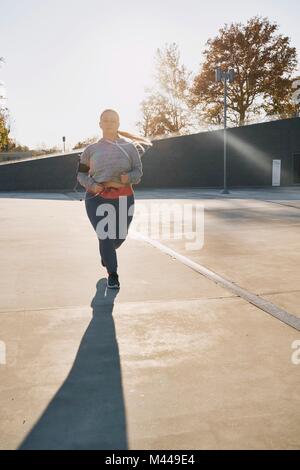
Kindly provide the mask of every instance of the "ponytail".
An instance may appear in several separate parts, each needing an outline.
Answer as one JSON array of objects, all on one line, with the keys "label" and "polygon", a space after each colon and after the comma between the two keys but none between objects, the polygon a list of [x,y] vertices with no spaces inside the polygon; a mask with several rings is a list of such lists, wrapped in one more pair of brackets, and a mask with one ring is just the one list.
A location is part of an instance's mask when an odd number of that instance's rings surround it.
[{"label": "ponytail", "polygon": [[144,137],[135,135],[131,133],[124,131],[122,131],[118,130],[118,135],[129,138],[131,140],[134,142],[135,142],[151,146],[153,145],[152,142]]}]

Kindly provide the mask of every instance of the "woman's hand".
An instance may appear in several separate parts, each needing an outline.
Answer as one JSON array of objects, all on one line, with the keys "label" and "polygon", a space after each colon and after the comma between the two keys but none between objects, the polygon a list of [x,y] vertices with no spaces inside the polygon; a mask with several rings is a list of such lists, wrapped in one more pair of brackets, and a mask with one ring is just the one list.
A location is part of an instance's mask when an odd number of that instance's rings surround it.
[{"label": "woman's hand", "polygon": [[112,187],[116,188],[125,187],[130,185],[130,183],[122,183],[114,181],[109,181],[102,183],[105,187]]},{"label": "woman's hand", "polygon": [[128,183],[129,183],[129,177],[127,173],[122,173],[120,176],[120,178],[121,182],[125,184]]},{"label": "woman's hand", "polygon": [[92,192],[95,194],[97,194],[103,191],[105,187],[103,183],[100,183],[94,182],[92,186],[91,191]]}]

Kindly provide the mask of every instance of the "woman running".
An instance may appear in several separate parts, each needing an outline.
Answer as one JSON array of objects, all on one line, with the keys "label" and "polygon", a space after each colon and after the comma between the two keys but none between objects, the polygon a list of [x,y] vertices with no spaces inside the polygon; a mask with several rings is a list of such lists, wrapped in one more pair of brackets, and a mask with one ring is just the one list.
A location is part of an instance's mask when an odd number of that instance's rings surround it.
[{"label": "woman running", "polygon": [[[118,267],[116,251],[125,240],[134,212],[134,194],[132,185],[140,182],[143,174],[140,156],[136,147],[132,141],[139,142],[152,146],[150,141],[140,136],[136,136],[130,133],[118,130],[120,122],[118,113],[112,109],[106,109],[101,113],[99,125],[102,130],[103,137],[97,142],[86,147],[80,158],[77,175],[77,180],[86,189],[85,196],[85,204],[87,215],[98,237],[101,260],[102,265],[106,267],[108,275],[107,288],[119,288],[120,284],[117,271]],[[120,136],[128,137],[131,141],[126,140]],[[103,230],[108,224],[108,231]]]}]

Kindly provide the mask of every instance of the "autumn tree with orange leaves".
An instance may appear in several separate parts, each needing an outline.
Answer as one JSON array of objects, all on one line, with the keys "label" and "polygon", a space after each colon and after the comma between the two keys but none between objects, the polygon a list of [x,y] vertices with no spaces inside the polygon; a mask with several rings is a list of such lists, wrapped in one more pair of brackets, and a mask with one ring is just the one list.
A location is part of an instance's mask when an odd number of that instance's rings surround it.
[{"label": "autumn tree with orange leaves", "polygon": [[291,100],[293,90],[292,83],[295,78],[291,76],[295,72],[297,65],[297,58],[296,48],[290,46],[290,38],[277,33],[278,27],[277,23],[272,23],[266,18],[256,16],[248,20],[246,25],[239,23],[234,23],[219,30],[219,35],[213,39],[209,39],[206,43],[207,47],[204,52],[205,59],[200,72],[194,77],[188,101],[191,107],[198,110],[198,114],[204,122],[215,124],[223,124],[223,103],[224,83],[215,81],[215,69],[218,65],[224,70],[232,68],[236,71],[235,81],[227,86],[228,120],[235,125],[243,125],[256,116],[263,117],[276,115],[280,118],[293,117],[297,107]]}]

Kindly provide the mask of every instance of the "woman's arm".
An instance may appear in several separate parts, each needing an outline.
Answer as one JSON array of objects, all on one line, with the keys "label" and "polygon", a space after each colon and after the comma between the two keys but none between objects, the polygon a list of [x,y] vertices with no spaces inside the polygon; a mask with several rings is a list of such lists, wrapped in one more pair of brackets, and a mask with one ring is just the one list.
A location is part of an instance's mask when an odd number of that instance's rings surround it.
[{"label": "woman's arm", "polygon": [[81,153],[80,159],[78,163],[77,174],[77,180],[86,190],[94,193],[100,189],[96,182],[89,174],[90,164],[89,166],[90,156],[89,151],[89,147],[86,147],[82,154]]},{"label": "woman's arm", "polygon": [[128,182],[133,184],[137,184],[140,182],[143,175],[143,169],[142,165],[141,158],[137,149],[134,144],[129,145],[129,150],[132,160],[132,167],[131,171],[127,172],[121,180],[124,183],[128,181]]}]

